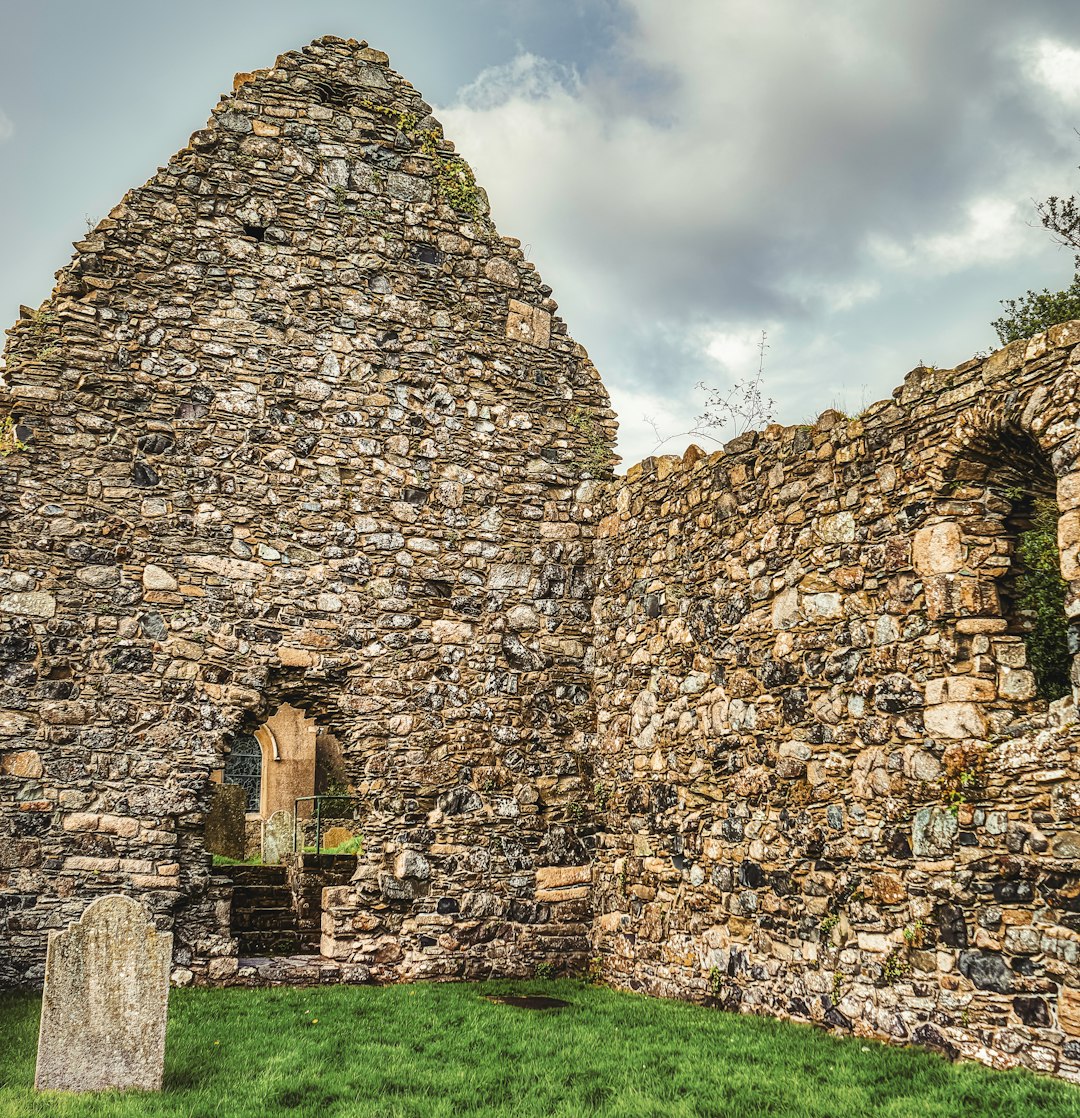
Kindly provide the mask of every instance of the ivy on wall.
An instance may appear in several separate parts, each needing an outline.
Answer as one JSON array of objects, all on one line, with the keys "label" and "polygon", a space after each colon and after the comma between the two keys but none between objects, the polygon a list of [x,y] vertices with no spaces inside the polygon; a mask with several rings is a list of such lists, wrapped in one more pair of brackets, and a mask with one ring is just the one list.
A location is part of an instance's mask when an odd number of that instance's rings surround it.
[{"label": "ivy on wall", "polygon": [[1060,572],[1057,538],[1058,508],[1051,497],[1036,498],[1031,526],[1019,534],[1017,540],[1018,571],[1017,584],[1017,606],[1025,621],[1024,637],[1028,663],[1034,673],[1040,697],[1053,701],[1071,692],[1067,621],[1064,607],[1067,590]]}]

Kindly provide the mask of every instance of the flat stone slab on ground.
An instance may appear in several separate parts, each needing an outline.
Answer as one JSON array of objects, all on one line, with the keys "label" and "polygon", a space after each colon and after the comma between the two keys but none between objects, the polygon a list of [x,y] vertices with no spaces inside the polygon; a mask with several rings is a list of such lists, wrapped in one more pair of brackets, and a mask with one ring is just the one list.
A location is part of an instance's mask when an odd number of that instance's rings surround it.
[{"label": "flat stone slab on ground", "polygon": [[362,964],[340,962],[320,955],[266,956],[240,957],[237,975],[230,985],[254,986],[274,986],[278,985],[301,986],[337,984],[365,984],[370,982],[370,968]]},{"label": "flat stone slab on ground", "polygon": [[353,831],[343,826],[335,826],[329,828],[323,836],[322,845],[324,849],[337,847],[353,839],[355,835]]},{"label": "flat stone slab on ground", "polygon": [[156,931],[145,907],[126,895],[109,895],[92,901],[80,919],[61,932],[51,933],[48,947],[35,1080],[36,1089],[84,1092],[112,1089],[160,1090],[162,1082],[173,935]]}]

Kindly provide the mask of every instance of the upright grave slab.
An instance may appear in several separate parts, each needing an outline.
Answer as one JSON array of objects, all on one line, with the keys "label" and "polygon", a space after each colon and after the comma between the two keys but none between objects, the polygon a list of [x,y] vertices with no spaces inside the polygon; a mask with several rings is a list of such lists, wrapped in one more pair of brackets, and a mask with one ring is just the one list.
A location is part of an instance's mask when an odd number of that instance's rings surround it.
[{"label": "upright grave slab", "polygon": [[285,854],[293,851],[294,825],[294,815],[286,811],[275,811],[263,825],[262,844],[262,860],[264,865],[277,865],[281,863]]},{"label": "upright grave slab", "polygon": [[85,1092],[112,1089],[161,1090],[173,935],[157,931],[144,907],[127,896],[111,895],[97,899],[65,931],[51,934],[48,946],[35,1082],[36,1089]]},{"label": "upright grave slab", "polygon": [[244,787],[234,784],[221,784],[213,786],[210,805],[205,822],[205,842],[207,851],[235,860],[243,860],[246,855],[246,822],[245,818],[246,794]]}]

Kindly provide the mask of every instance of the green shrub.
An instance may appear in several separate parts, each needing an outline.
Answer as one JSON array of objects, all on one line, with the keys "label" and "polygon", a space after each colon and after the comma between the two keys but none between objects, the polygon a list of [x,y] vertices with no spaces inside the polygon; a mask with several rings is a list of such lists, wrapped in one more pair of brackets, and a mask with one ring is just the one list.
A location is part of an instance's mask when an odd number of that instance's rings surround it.
[{"label": "green shrub", "polygon": [[1080,318],[1080,276],[1075,276],[1070,286],[1063,290],[1054,292],[1045,289],[1041,292],[1029,291],[1020,298],[1000,301],[1006,313],[991,323],[1003,345],[1041,333],[1055,324]]},{"label": "green shrub", "polygon": [[1067,623],[1064,608],[1066,588],[1060,572],[1057,533],[1058,510],[1052,498],[1044,497],[1036,500],[1032,526],[1018,535],[1017,554],[1020,561],[1017,582],[1017,605],[1026,622],[1025,642],[1028,663],[1034,673],[1039,693],[1043,698],[1053,701],[1071,692]]}]

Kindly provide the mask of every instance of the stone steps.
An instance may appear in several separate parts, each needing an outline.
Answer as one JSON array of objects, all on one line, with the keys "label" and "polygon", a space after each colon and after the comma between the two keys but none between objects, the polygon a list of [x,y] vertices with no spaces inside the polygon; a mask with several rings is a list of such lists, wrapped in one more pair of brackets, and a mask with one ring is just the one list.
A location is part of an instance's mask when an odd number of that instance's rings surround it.
[{"label": "stone steps", "polygon": [[278,865],[239,865],[217,867],[217,870],[231,879],[235,886],[243,886],[282,885],[286,884],[288,879],[286,866]]},{"label": "stone steps", "polygon": [[245,956],[262,956],[266,957],[317,953],[319,946],[319,936],[293,929],[275,929],[273,930],[241,932],[237,934],[239,952]]},{"label": "stone steps", "polygon": [[308,854],[296,858],[293,866],[243,866],[221,867],[233,883],[231,929],[237,940],[240,954],[268,956],[317,953],[321,934],[321,893],[326,885],[346,885],[355,871],[356,861],[354,856]]},{"label": "stone steps", "polygon": [[236,912],[234,909],[234,931],[242,934],[250,931],[285,930],[297,930],[295,910],[290,906],[286,907],[280,904],[274,907],[258,906]]},{"label": "stone steps", "polygon": [[[321,934],[322,892],[325,887],[345,885],[351,880],[356,868],[356,858],[352,855],[316,855],[305,852],[299,864],[299,887],[293,898],[298,909],[300,929],[314,933],[317,938]],[[294,888],[298,884],[294,879]]]},{"label": "stone steps", "polygon": [[345,873],[351,876],[356,866],[356,855],[331,854],[321,853],[317,855],[310,852],[304,852],[301,857],[305,871],[325,871],[337,874]]},{"label": "stone steps", "polygon": [[284,909],[293,910],[293,893],[287,885],[273,887],[261,886],[235,886],[233,893],[233,915],[242,919],[249,913],[262,909]]},{"label": "stone steps", "polygon": [[282,866],[246,866],[231,868],[239,872],[231,873],[234,883],[231,916],[231,928],[238,941],[240,955],[275,955],[304,953],[317,949],[318,938],[299,928],[292,890],[288,882],[287,869]]}]

